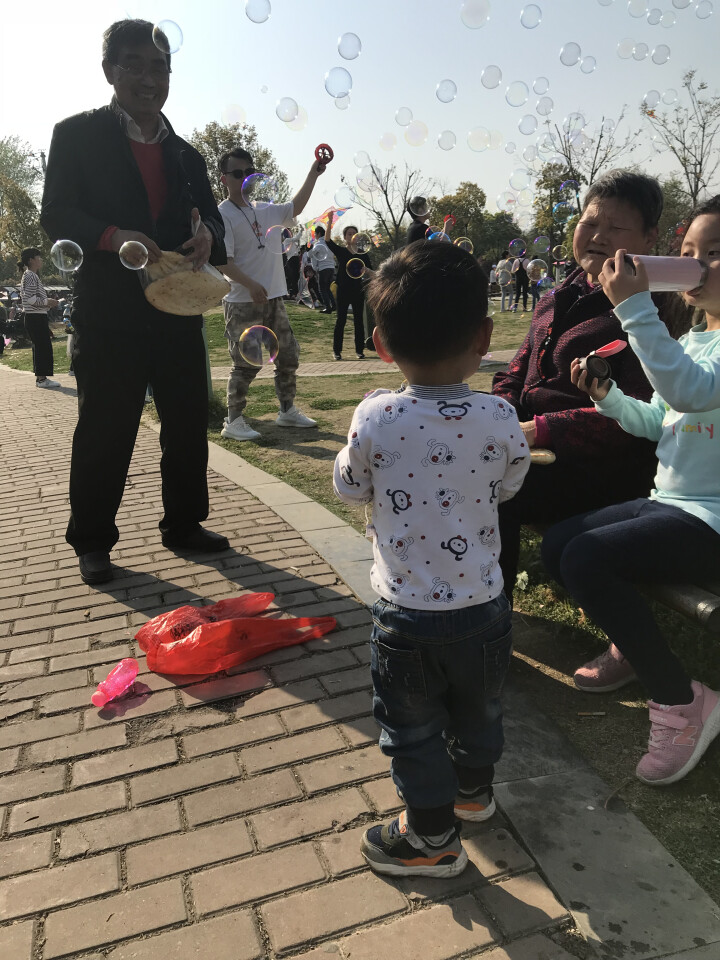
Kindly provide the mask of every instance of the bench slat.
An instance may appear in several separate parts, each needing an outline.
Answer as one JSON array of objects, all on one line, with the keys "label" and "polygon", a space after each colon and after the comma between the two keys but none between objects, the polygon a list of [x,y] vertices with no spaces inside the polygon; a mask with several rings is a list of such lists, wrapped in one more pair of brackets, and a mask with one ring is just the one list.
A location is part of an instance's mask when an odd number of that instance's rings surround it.
[{"label": "bench slat", "polygon": [[643,589],[649,596],[689,618],[698,621],[705,629],[714,634],[720,634],[720,596],[694,584],[670,584],[654,585],[644,584]]}]

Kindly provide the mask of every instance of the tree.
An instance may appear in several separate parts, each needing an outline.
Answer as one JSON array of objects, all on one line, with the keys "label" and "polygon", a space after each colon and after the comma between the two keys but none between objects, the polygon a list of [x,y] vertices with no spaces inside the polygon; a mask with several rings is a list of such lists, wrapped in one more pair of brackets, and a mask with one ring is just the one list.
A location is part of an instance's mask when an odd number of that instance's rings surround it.
[{"label": "tree", "polygon": [[42,172],[38,165],[31,147],[15,136],[0,138],[0,176],[3,180],[4,186],[0,186],[0,219],[5,218],[9,196],[8,192],[8,184],[14,184],[31,197],[35,194],[42,178]]},{"label": "tree", "polygon": [[476,249],[480,243],[485,215],[486,193],[474,182],[462,181],[454,194],[450,194],[437,198],[432,198],[429,205],[430,213],[430,224],[441,229],[446,216],[453,215],[456,219],[456,223],[452,230],[451,236],[454,240],[459,237],[468,237]]},{"label": "tree", "polygon": [[[557,244],[566,243],[571,236],[580,213],[580,206],[578,194],[579,183],[568,176],[568,169],[562,163],[547,163],[542,167],[535,184],[535,197],[533,202],[535,211],[534,229],[538,235],[547,236],[550,241],[550,251]],[[570,186],[560,189],[569,180]]]},{"label": "tree", "polygon": [[403,245],[405,232],[402,222],[407,210],[408,201],[415,195],[428,196],[434,186],[434,181],[426,179],[419,170],[412,170],[406,162],[405,169],[401,172],[393,165],[385,169],[374,163],[370,163],[362,169],[358,185],[360,189],[355,189],[355,205],[372,214],[379,232],[387,237],[393,250]]},{"label": "tree", "polygon": [[616,119],[602,116],[594,131],[586,127],[584,117],[580,114],[570,114],[564,120],[562,126],[548,122],[542,145],[547,156],[553,149],[558,157],[551,157],[550,163],[564,163],[568,178],[576,180],[580,184],[591,185],[605,169],[614,167],[625,157],[629,155],[636,145],[640,131],[629,131],[623,136],[619,131],[625,116],[625,107]]},{"label": "tree", "polygon": [[47,257],[47,238],[39,223],[39,211],[35,201],[26,190],[4,174],[0,174],[0,248],[2,259],[2,281],[6,282],[15,279],[17,275],[16,262],[22,249],[29,247],[39,247],[43,252],[43,256]]},{"label": "tree", "polygon": [[500,259],[503,251],[508,249],[509,242],[520,234],[520,228],[509,213],[503,211],[495,213],[486,212],[483,219],[478,244],[474,249],[476,255],[487,261],[496,262]]},{"label": "tree", "polygon": [[696,71],[690,70],[683,77],[683,86],[689,106],[678,104],[673,111],[659,113],[645,101],[639,109],[654,131],[654,138],[660,141],[672,153],[679,165],[687,194],[693,206],[697,203],[700,194],[710,188],[720,164],[720,152],[715,142],[720,132],[720,96],[702,96],[708,88],[704,81],[695,82]]},{"label": "tree", "polygon": [[225,190],[220,180],[219,163],[221,155],[237,146],[252,154],[255,170],[270,175],[276,181],[278,188],[278,202],[285,202],[291,198],[290,186],[286,175],[280,168],[271,151],[260,145],[254,126],[240,123],[224,124],[213,121],[205,126],[202,130],[195,129],[188,140],[201,154],[207,163],[209,178],[218,203],[225,198]]},{"label": "tree", "polygon": [[655,247],[654,254],[663,255],[677,254],[681,245],[682,235],[682,223],[693,208],[681,178],[677,175],[673,175],[661,183],[664,201],[663,212],[658,225],[658,239]]}]

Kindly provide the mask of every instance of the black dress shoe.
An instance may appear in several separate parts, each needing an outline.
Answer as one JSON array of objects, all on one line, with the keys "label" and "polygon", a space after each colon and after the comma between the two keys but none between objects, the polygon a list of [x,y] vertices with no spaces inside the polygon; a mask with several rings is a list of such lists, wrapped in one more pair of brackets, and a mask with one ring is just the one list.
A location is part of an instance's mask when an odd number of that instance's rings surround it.
[{"label": "black dress shoe", "polygon": [[210,553],[229,549],[229,540],[224,536],[199,526],[190,531],[178,534],[166,533],[162,534],[162,542],[164,546],[172,550],[184,550]]},{"label": "black dress shoe", "polygon": [[81,578],[86,584],[96,584],[110,581],[113,577],[113,573],[108,552],[100,551],[94,551],[79,556],[78,559]]}]

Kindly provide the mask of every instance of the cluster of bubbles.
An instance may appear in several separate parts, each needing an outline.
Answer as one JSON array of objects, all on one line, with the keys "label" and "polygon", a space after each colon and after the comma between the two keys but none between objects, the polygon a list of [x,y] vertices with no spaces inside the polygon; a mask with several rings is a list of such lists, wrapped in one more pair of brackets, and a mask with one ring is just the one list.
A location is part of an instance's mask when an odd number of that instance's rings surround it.
[{"label": "cluster of bubbles", "polygon": [[[674,27],[677,22],[677,16],[673,10],[664,11],[658,7],[651,7],[647,0],[628,0],[627,5],[628,14],[632,17],[638,19],[645,18],[650,26],[658,25],[667,29]],[[693,7],[696,15],[701,20],[709,18],[713,12],[713,5],[711,0],[672,0],[672,6],[677,10],[682,10]],[[597,0],[600,6],[610,7],[615,0]]]},{"label": "cluster of bubbles", "polygon": [[561,64],[568,67],[572,67],[579,64],[581,72],[588,74],[593,73],[597,65],[596,58],[588,55],[583,56],[581,46],[574,41],[569,41],[562,46],[560,52],[559,57]]},{"label": "cluster of bubbles", "polygon": [[259,367],[274,363],[279,350],[278,338],[271,329],[262,325],[254,325],[244,330],[239,339],[239,349],[242,356],[251,366]]},{"label": "cluster of bubbles", "polygon": [[62,239],[56,241],[52,246],[50,254],[53,263],[57,269],[63,273],[71,273],[76,271],[82,265],[83,259],[83,252],[80,246],[72,240]]},{"label": "cluster of bubbles", "polygon": [[648,44],[636,41],[631,38],[624,38],[617,44],[617,54],[620,59],[641,61],[646,59],[649,55],[653,63],[657,65],[663,65],[669,61],[671,53],[670,47],[666,44],[659,44],[651,50]]},{"label": "cluster of bubbles", "polygon": [[646,92],[642,101],[644,108],[651,111],[658,107],[661,103],[667,106],[671,106],[677,103],[678,99],[678,91],[673,88],[669,88],[662,92],[652,89]]}]

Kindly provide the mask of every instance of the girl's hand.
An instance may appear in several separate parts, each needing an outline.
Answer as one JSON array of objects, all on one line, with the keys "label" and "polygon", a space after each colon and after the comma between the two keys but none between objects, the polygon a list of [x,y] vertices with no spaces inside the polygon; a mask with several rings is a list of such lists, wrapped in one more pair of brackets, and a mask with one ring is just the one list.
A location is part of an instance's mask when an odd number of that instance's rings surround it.
[{"label": "girl's hand", "polygon": [[648,291],[649,283],[646,271],[642,263],[637,257],[633,258],[635,273],[625,261],[626,250],[618,249],[614,258],[606,260],[598,278],[606,295],[615,307],[632,296],[640,292]]},{"label": "girl's hand", "polygon": [[600,385],[597,378],[593,378],[589,385],[587,379],[588,375],[586,371],[580,368],[581,359],[577,358],[571,362],[571,378],[572,382],[576,387],[590,396],[593,401],[600,401],[606,398],[609,391],[610,384],[610,380],[604,381]]}]

